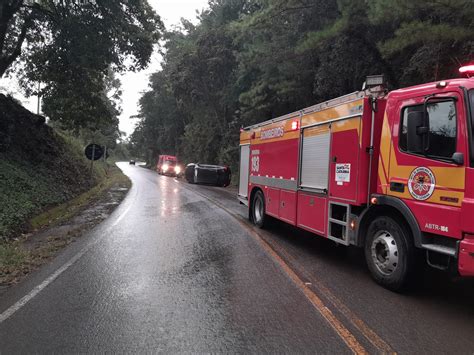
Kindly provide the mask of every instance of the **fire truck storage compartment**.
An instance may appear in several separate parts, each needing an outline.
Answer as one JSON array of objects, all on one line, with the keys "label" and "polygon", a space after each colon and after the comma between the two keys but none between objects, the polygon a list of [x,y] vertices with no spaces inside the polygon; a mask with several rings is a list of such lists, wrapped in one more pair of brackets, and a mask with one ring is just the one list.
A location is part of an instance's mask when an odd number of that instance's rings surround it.
[{"label": "fire truck storage compartment", "polygon": [[297,218],[298,226],[300,227],[324,236],[326,235],[327,198],[318,194],[305,192],[300,190],[298,193],[298,214]]},{"label": "fire truck storage compartment", "polygon": [[266,199],[266,213],[274,217],[278,217],[279,215],[280,194],[280,190],[278,189],[271,188],[269,187],[266,191],[267,198]]},{"label": "fire truck storage compartment", "polygon": [[356,202],[357,194],[359,186],[358,178],[359,166],[359,156],[362,148],[361,145],[360,133],[361,129],[360,125],[361,121],[361,117],[359,116],[333,123],[331,127],[331,154],[329,194],[330,198],[335,198],[351,202]]},{"label": "fire truck storage compartment", "polygon": [[239,190],[238,194],[243,198],[247,198],[248,193],[249,173],[250,148],[250,145],[240,145],[240,165]]},{"label": "fire truck storage compartment", "polygon": [[329,124],[327,124],[317,126],[304,129],[302,135],[301,161],[300,186],[303,188],[315,189],[320,191],[326,193],[328,188],[330,141],[331,133]]},{"label": "fire truck storage compartment", "polygon": [[292,191],[282,190],[281,189],[280,195],[279,218],[291,224],[296,225],[296,192]]}]

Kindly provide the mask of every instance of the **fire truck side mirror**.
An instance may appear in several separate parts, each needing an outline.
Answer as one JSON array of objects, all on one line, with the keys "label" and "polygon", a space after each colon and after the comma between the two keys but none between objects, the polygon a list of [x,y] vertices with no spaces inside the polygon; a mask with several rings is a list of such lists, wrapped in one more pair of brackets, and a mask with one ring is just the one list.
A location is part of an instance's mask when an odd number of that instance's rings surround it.
[{"label": "fire truck side mirror", "polygon": [[460,152],[455,152],[452,157],[452,160],[455,164],[460,166],[464,165],[464,154]]},{"label": "fire truck side mirror", "polygon": [[424,113],[421,111],[416,111],[408,113],[407,126],[407,147],[409,152],[416,153],[424,153],[424,138],[428,133],[428,127],[424,127]]}]

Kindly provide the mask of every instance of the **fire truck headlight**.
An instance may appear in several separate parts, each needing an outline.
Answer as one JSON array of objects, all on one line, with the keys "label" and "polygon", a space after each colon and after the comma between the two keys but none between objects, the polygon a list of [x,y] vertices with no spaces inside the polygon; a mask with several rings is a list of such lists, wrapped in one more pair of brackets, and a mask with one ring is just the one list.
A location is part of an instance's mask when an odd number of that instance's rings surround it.
[{"label": "fire truck headlight", "polygon": [[166,171],[170,168],[169,167],[166,163],[165,165],[163,165],[162,169],[164,170],[162,171]]},{"label": "fire truck headlight", "polygon": [[176,166],[175,169],[176,174],[179,174],[181,171],[181,167],[180,166]]}]

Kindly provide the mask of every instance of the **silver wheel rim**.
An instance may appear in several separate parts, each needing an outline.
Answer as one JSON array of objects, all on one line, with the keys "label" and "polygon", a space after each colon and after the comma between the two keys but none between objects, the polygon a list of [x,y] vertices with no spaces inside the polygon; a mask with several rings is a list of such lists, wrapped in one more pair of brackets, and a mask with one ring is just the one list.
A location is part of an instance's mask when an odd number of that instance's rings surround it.
[{"label": "silver wheel rim", "polygon": [[381,231],[374,239],[371,246],[371,253],[372,259],[377,268],[382,274],[387,275],[391,275],[396,269],[398,265],[399,253],[397,244],[393,236],[389,232],[385,231]]},{"label": "silver wheel rim", "polygon": [[263,204],[261,198],[257,198],[255,202],[254,211],[255,218],[255,222],[258,223],[262,220],[263,214]]}]

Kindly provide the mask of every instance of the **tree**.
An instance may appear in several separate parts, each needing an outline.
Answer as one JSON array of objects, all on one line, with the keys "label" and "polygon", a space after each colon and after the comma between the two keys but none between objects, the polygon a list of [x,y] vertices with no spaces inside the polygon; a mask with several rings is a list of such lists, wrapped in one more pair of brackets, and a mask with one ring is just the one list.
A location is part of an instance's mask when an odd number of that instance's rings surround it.
[{"label": "tree", "polygon": [[[88,2],[43,0],[4,0],[0,5],[0,78],[6,71],[21,55],[26,43],[25,59],[37,59],[36,66],[44,64],[43,60],[59,60],[59,55],[78,56],[77,62],[104,70],[111,64],[120,69],[138,69],[146,66],[153,49],[153,45],[159,38],[162,23],[147,1],[133,0],[92,0]],[[129,60],[130,64],[125,63]]]},{"label": "tree", "polygon": [[184,21],[181,29],[166,33],[162,70],[152,77],[150,89],[141,100],[140,122],[132,138],[134,148],[147,150],[152,158],[159,152],[177,152],[182,160],[230,164],[236,172],[239,151],[238,140],[239,128],[279,116],[360,89],[367,75],[386,74],[392,88],[454,76],[460,62],[470,60],[474,54],[472,39],[473,15],[469,0],[373,0],[210,0],[208,9],[199,16],[201,22],[196,25]]},{"label": "tree", "polygon": [[459,66],[466,61],[472,60],[474,55],[474,9],[470,0],[422,0],[414,2],[407,0],[375,0],[369,4],[370,21],[378,26],[390,29],[385,37],[378,43],[381,53],[390,63],[400,78],[400,85],[404,86],[446,78],[455,77]]},{"label": "tree", "polygon": [[[44,109],[51,119],[57,121],[70,128],[87,127],[91,122],[111,119],[109,104],[103,95],[107,85],[105,81],[109,69],[117,71],[142,69],[147,66],[154,44],[159,40],[163,25],[147,1],[137,0],[90,0],[89,2],[44,0],[4,0],[0,5],[0,76],[4,75],[14,62],[18,63],[17,71],[26,94],[41,94],[44,98]],[[41,93],[36,93],[36,81],[44,84]]]}]

